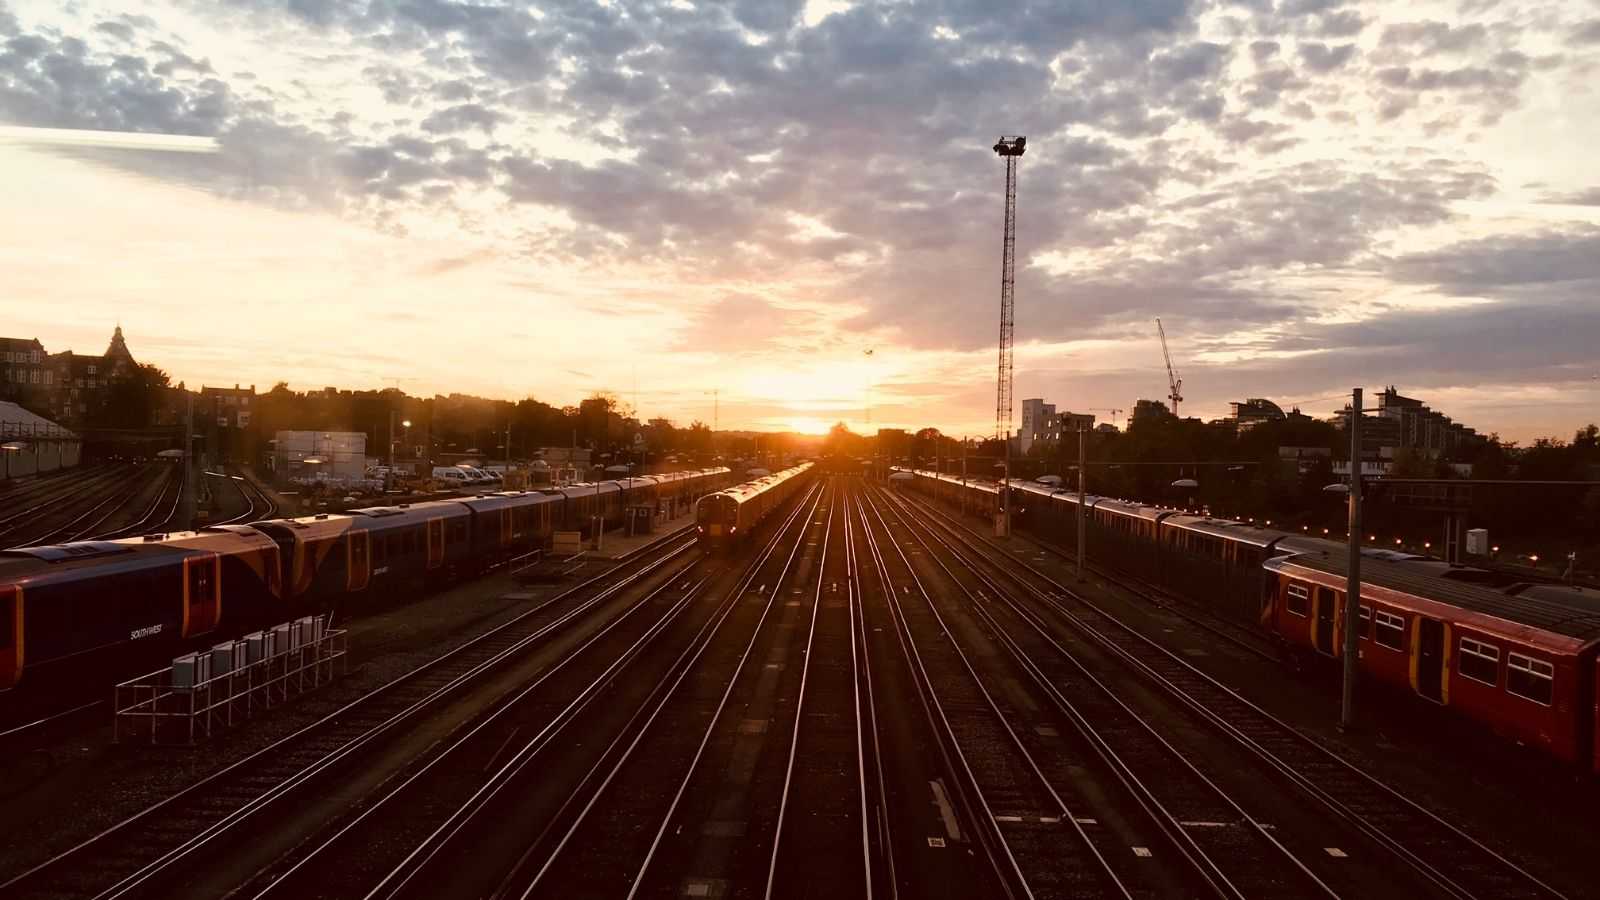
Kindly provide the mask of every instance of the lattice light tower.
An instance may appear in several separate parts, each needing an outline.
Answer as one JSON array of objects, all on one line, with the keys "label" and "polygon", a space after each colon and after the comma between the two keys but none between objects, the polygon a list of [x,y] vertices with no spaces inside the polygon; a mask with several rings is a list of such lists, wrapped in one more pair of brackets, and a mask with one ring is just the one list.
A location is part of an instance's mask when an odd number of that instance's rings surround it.
[{"label": "lattice light tower", "polygon": [[1022,136],[1002,136],[992,149],[1006,162],[1004,227],[1002,257],[1001,304],[996,421],[996,440],[1008,440],[1013,411],[1013,351],[1015,278],[1014,273],[1016,180],[1017,161],[1025,152],[1026,138]]}]

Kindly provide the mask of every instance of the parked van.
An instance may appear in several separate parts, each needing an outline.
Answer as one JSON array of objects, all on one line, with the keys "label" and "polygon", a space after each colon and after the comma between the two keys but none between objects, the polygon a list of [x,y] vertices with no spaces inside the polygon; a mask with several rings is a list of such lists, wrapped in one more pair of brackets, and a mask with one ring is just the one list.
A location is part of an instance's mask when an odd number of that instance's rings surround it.
[{"label": "parked van", "polygon": [[465,489],[476,484],[476,480],[465,469],[454,466],[434,466],[432,473],[433,479],[448,487],[456,489]]}]

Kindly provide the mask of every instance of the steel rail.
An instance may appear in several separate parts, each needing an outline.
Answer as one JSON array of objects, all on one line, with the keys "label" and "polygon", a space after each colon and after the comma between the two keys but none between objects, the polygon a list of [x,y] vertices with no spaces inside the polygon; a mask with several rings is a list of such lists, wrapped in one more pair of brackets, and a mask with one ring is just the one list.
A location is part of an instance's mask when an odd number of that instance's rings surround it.
[{"label": "steel rail", "polygon": [[[471,666],[380,722],[341,744],[309,765],[274,783],[200,834],[193,835],[96,896],[104,898],[124,895],[191,851],[197,843],[207,841],[295,789],[336,762],[357,751],[543,637],[555,631],[640,578],[668,563],[694,546],[692,541],[675,545],[655,545],[667,553],[526,635],[517,636],[516,630],[535,615],[614,576],[615,570],[593,577],[390,680],[304,727],[180,790],[0,884],[0,894],[10,895],[54,872],[72,868],[90,853],[192,797],[204,797],[207,790],[225,784],[227,779],[277,755],[359,711],[463,656]],[[493,650],[487,658],[474,662],[468,654],[482,644]],[[488,641],[510,635],[513,644],[496,651]]]},{"label": "steel rail", "polygon": [[[321,858],[372,815],[388,807],[439,765],[470,744],[478,735],[512,711],[575,660],[629,620],[636,613],[646,610],[656,597],[673,589],[676,575],[647,594],[489,712],[475,720],[446,747],[431,754],[430,759],[293,863],[253,896],[257,900],[282,892],[301,869]],[[443,822],[433,834],[452,838],[480,808],[494,798],[509,783],[584,709],[652,642],[683,613],[699,595],[708,579],[702,578],[696,582],[622,652],[486,780],[473,795]],[[413,873],[432,859],[431,852],[415,862]],[[443,844],[432,841],[435,852]],[[415,851],[405,860],[411,863]]]},{"label": "steel rail", "polygon": [[[1030,899],[1034,896],[1019,862],[998,822],[964,748],[956,737],[953,726],[913,639],[889,575],[887,562],[867,517],[861,500],[858,496],[855,500],[870,554],[878,571],[897,639],[909,669],[930,728],[934,732],[947,773],[964,802],[973,831],[1006,896],[1014,898],[1020,895]],[[920,592],[923,586],[904,554],[899,553],[902,563]]]},{"label": "steel rail", "polygon": [[[541,835],[532,842],[494,892],[493,898],[516,896],[524,899],[531,897],[628,761],[688,675],[692,672],[737,605],[738,600],[770,560],[795,522],[807,522],[820,501],[821,487],[815,485],[787,517],[734,588],[666,671],[677,674],[662,680],[598,757]],[[711,713],[706,731],[641,864],[631,883],[629,897],[637,892],[693,774],[742,669],[751,652],[802,543],[798,534],[771,592],[716,709]],[[527,876],[522,874],[566,811],[580,803],[581,807],[536,871]],[[615,752],[619,758],[583,800],[585,789]],[[366,900],[395,895],[393,891],[373,890]]]},{"label": "steel rail", "polygon": [[[1283,777],[1446,893],[1461,900],[1520,896],[1565,899],[1564,894],[1527,870],[1427,808],[1255,704],[1045,572],[1008,554],[1001,572],[1051,608],[1066,624],[1122,659],[1152,683],[1166,691]],[[1388,813],[1417,820],[1417,833],[1447,836],[1456,843],[1456,859],[1441,866],[1426,860],[1421,853],[1374,821],[1370,802],[1366,812],[1357,809],[1305,773],[1300,766],[1325,766],[1323,776],[1342,776],[1362,790],[1350,796],[1387,798],[1393,805]],[[1462,852],[1491,864],[1505,883],[1489,886],[1479,895],[1450,875],[1463,870]],[[1111,625],[1127,641],[1148,653],[1171,674],[1165,674],[1061,602],[1068,597],[1091,615]],[[1251,734],[1219,713],[1215,707],[1232,705],[1236,714],[1264,727]],[[1054,593],[1030,584],[1013,570],[1019,567],[1054,589]],[[1310,755],[1298,764],[1283,758],[1290,746]],[[972,535],[971,529],[959,522],[945,525],[952,533]],[[998,550],[987,538],[963,536],[957,538],[971,546],[973,538]],[[1173,677],[1184,677],[1192,683],[1189,689],[1177,684]],[[1277,739],[1280,748],[1274,751],[1263,742]],[[1203,700],[1193,695],[1197,689],[1210,694]],[[1507,891],[1520,885],[1527,893],[1514,894]],[[941,510],[933,511],[948,523],[951,518]]]},{"label": "steel rail", "polygon": [[[1250,893],[1235,882],[1181,823],[1181,818],[1167,805],[1068,697],[1052,682],[981,599],[964,587],[973,609],[1016,662],[1081,735],[1167,839],[1216,894],[1241,900]],[[1243,821],[1253,833],[1288,861],[1323,897],[1338,898],[1339,894],[1270,832],[1231,795],[1202,771],[1073,653],[1054,636],[1034,612],[1028,610],[931,527],[923,523],[918,540],[932,553],[923,533],[946,549],[1001,601],[1105,696],[1172,760]],[[907,501],[892,496],[890,507],[912,533],[919,533]],[[935,562],[956,580],[946,563],[934,555]]]},{"label": "steel rail", "polygon": [[[98,491],[107,484],[114,484],[123,467],[115,467],[80,481],[65,482],[54,486],[55,489],[40,495],[45,498],[29,507],[0,519],[0,535],[10,534],[21,529],[24,524],[14,524],[54,505],[59,501],[88,490]],[[46,534],[50,534],[59,529],[54,529]]]},{"label": "steel rail", "polygon": [[[767,900],[772,900],[783,846],[783,835],[793,783],[813,659],[816,654],[816,638],[830,544],[835,516],[845,512],[845,505],[840,498],[842,492],[836,482],[831,484],[834,500],[830,505],[821,545],[822,549],[817,566],[811,613],[806,639],[799,687],[777,818],[775,822],[764,895]],[[856,687],[853,699],[857,745],[858,788],[861,799],[862,856],[866,896],[872,897],[872,868],[865,813],[866,787],[864,761],[861,757],[861,715],[858,679],[855,670],[853,635],[851,683]],[[850,567],[848,543],[849,519],[845,515],[846,553],[846,567]],[[848,615],[853,617],[854,605],[853,595],[848,599],[849,607]]]}]

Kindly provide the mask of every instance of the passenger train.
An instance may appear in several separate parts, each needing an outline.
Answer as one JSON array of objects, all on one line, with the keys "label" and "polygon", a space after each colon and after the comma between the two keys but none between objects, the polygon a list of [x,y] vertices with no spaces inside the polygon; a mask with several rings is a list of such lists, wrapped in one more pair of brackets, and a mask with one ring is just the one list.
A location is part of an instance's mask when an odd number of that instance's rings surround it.
[{"label": "passenger train", "polygon": [[808,482],[815,466],[810,461],[700,498],[696,507],[696,521],[698,536],[701,543],[715,549],[746,540],[759,524]]},{"label": "passenger train", "polygon": [[131,672],[134,665],[150,666],[196,645],[223,640],[307,614],[342,614],[354,605],[386,603],[477,572],[547,545],[556,530],[591,531],[598,519],[607,527],[620,526],[627,505],[654,505],[673,515],[733,481],[730,469],[720,467],[533,491],[509,491],[292,518],[111,541],[92,541],[0,551],[0,690],[85,672]]},{"label": "passenger train", "polygon": [[[1600,773],[1600,600],[1595,593],[1556,585],[1490,586],[1490,572],[1381,548],[1363,548],[1358,630],[1360,668],[1368,677],[1487,724],[1498,733]],[[1341,658],[1348,551],[1345,543],[1090,495],[1084,499],[1088,555],[1224,616],[1257,627],[1280,643],[1286,654],[1304,659]],[[1078,493],[1035,483],[1011,482],[1010,501],[1015,525],[1069,549],[1077,544]],[[971,512],[986,516],[998,509],[999,484],[915,471],[914,487]]]}]

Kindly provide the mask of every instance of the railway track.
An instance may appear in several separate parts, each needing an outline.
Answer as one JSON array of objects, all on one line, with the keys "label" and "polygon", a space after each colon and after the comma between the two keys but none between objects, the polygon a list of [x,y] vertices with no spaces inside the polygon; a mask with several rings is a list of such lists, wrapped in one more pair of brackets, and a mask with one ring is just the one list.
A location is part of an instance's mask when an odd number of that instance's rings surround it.
[{"label": "railway track", "polygon": [[170,525],[178,510],[183,488],[181,475],[175,470],[170,470],[165,473],[158,490],[151,501],[134,521],[125,526],[92,536],[95,540],[106,540],[134,536],[163,531]]},{"label": "railway track", "polygon": [[[48,504],[51,508],[40,513],[33,522],[19,525],[8,540],[18,540],[14,535],[27,534],[11,549],[83,540],[97,534],[106,523],[124,512],[124,508],[161,478],[170,476],[170,472],[163,471],[159,464],[150,464],[123,482],[111,480],[109,489],[87,498],[87,506]],[[64,523],[48,527],[43,531],[24,530],[29,524],[38,525],[38,519],[53,518],[65,518]]]},{"label": "railway track", "polygon": [[543,639],[563,629],[631,585],[692,550],[693,542],[672,540],[658,544],[638,568],[584,599],[581,595],[613,577],[609,572],[579,585],[409,671],[283,739],[216,772],[0,885],[0,893],[8,897],[97,897],[161,896],[174,879],[184,875],[244,824],[285,808],[287,802],[384,745],[386,740],[458,697],[464,690]]},{"label": "railway track", "polygon": [[[132,465],[110,466],[84,478],[73,478],[54,483],[46,490],[31,494],[21,501],[23,507],[0,518],[0,541],[9,546],[27,546],[33,543],[26,535],[39,533],[35,529],[39,519],[70,510],[76,511],[78,498],[86,494],[90,500],[107,496],[114,496]],[[52,534],[58,529],[51,529],[43,534]]]},{"label": "railway track", "polygon": [[239,492],[246,504],[246,509],[238,515],[212,523],[214,525],[240,524],[259,521],[273,517],[277,510],[276,504],[272,501],[243,475],[234,474],[225,476]]},{"label": "railway track", "polygon": [[[916,520],[915,510],[889,495],[881,503],[967,597],[965,609],[982,622],[1023,680],[1032,684],[1044,704],[1055,709],[1062,726],[1079,737],[1082,757],[1097,760],[1107,782],[1116,785],[1163,840],[1172,857],[1182,861],[1199,893],[1226,898],[1360,896],[1360,885],[1344,884],[1336,873],[1315,871],[1321,847],[1306,845],[1293,849],[1269,828],[1266,815],[1247,811],[1239,798],[1201,769],[1186,753],[1119,696],[1118,691],[1079,660],[1076,653],[1054,637],[1029,609],[1014,602],[995,580],[976,568],[967,568],[948,542]],[[1087,685],[1068,694],[1060,685]],[[954,569],[939,556],[954,556]]]},{"label": "railway track", "polygon": [[1427,889],[1457,900],[1502,898],[1557,899],[1564,895],[1533,873],[1478,840],[1396,788],[1367,773],[1192,666],[1190,662],[1128,626],[1090,600],[1026,562],[1015,558],[930,504],[916,504],[970,559],[990,567],[998,578],[1010,583],[1034,604],[1052,614],[1052,618],[1108,654],[1230,742],[1239,752],[1355,831],[1381,853],[1398,862]]},{"label": "railway track", "polygon": [[[829,554],[826,541],[813,594],[793,724],[763,896],[767,898],[893,894],[895,881],[890,838],[873,827],[886,828],[882,758],[878,755],[878,729],[862,626],[863,621],[856,551],[854,510],[835,478],[834,502],[829,506],[827,536],[834,534],[834,519],[840,520],[841,553]],[[836,865],[818,865],[818,860],[837,860]]]},{"label": "railway track", "polygon": [[[670,855],[662,851],[692,785],[706,768],[708,750],[736,690],[747,681],[750,663],[774,619],[804,543],[802,538],[825,490],[817,484],[800,501],[694,639],[686,645],[665,675],[601,752],[556,813],[491,893],[496,897],[578,896],[598,892],[638,896]],[[703,728],[683,727],[686,722],[703,722]]]},{"label": "railway track", "polygon": [[916,674],[918,690],[951,761],[959,802],[969,811],[974,840],[1006,896],[1026,898],[1098,897],[1135,897],[1135,892],[1085,827],[1084,802],[1063,778],[1059,761],[1041,757],[1013,725],[942,614],[925,579],[871,502],[858,501],[858,513],[869,525],[864,531],[905,658]]}]

